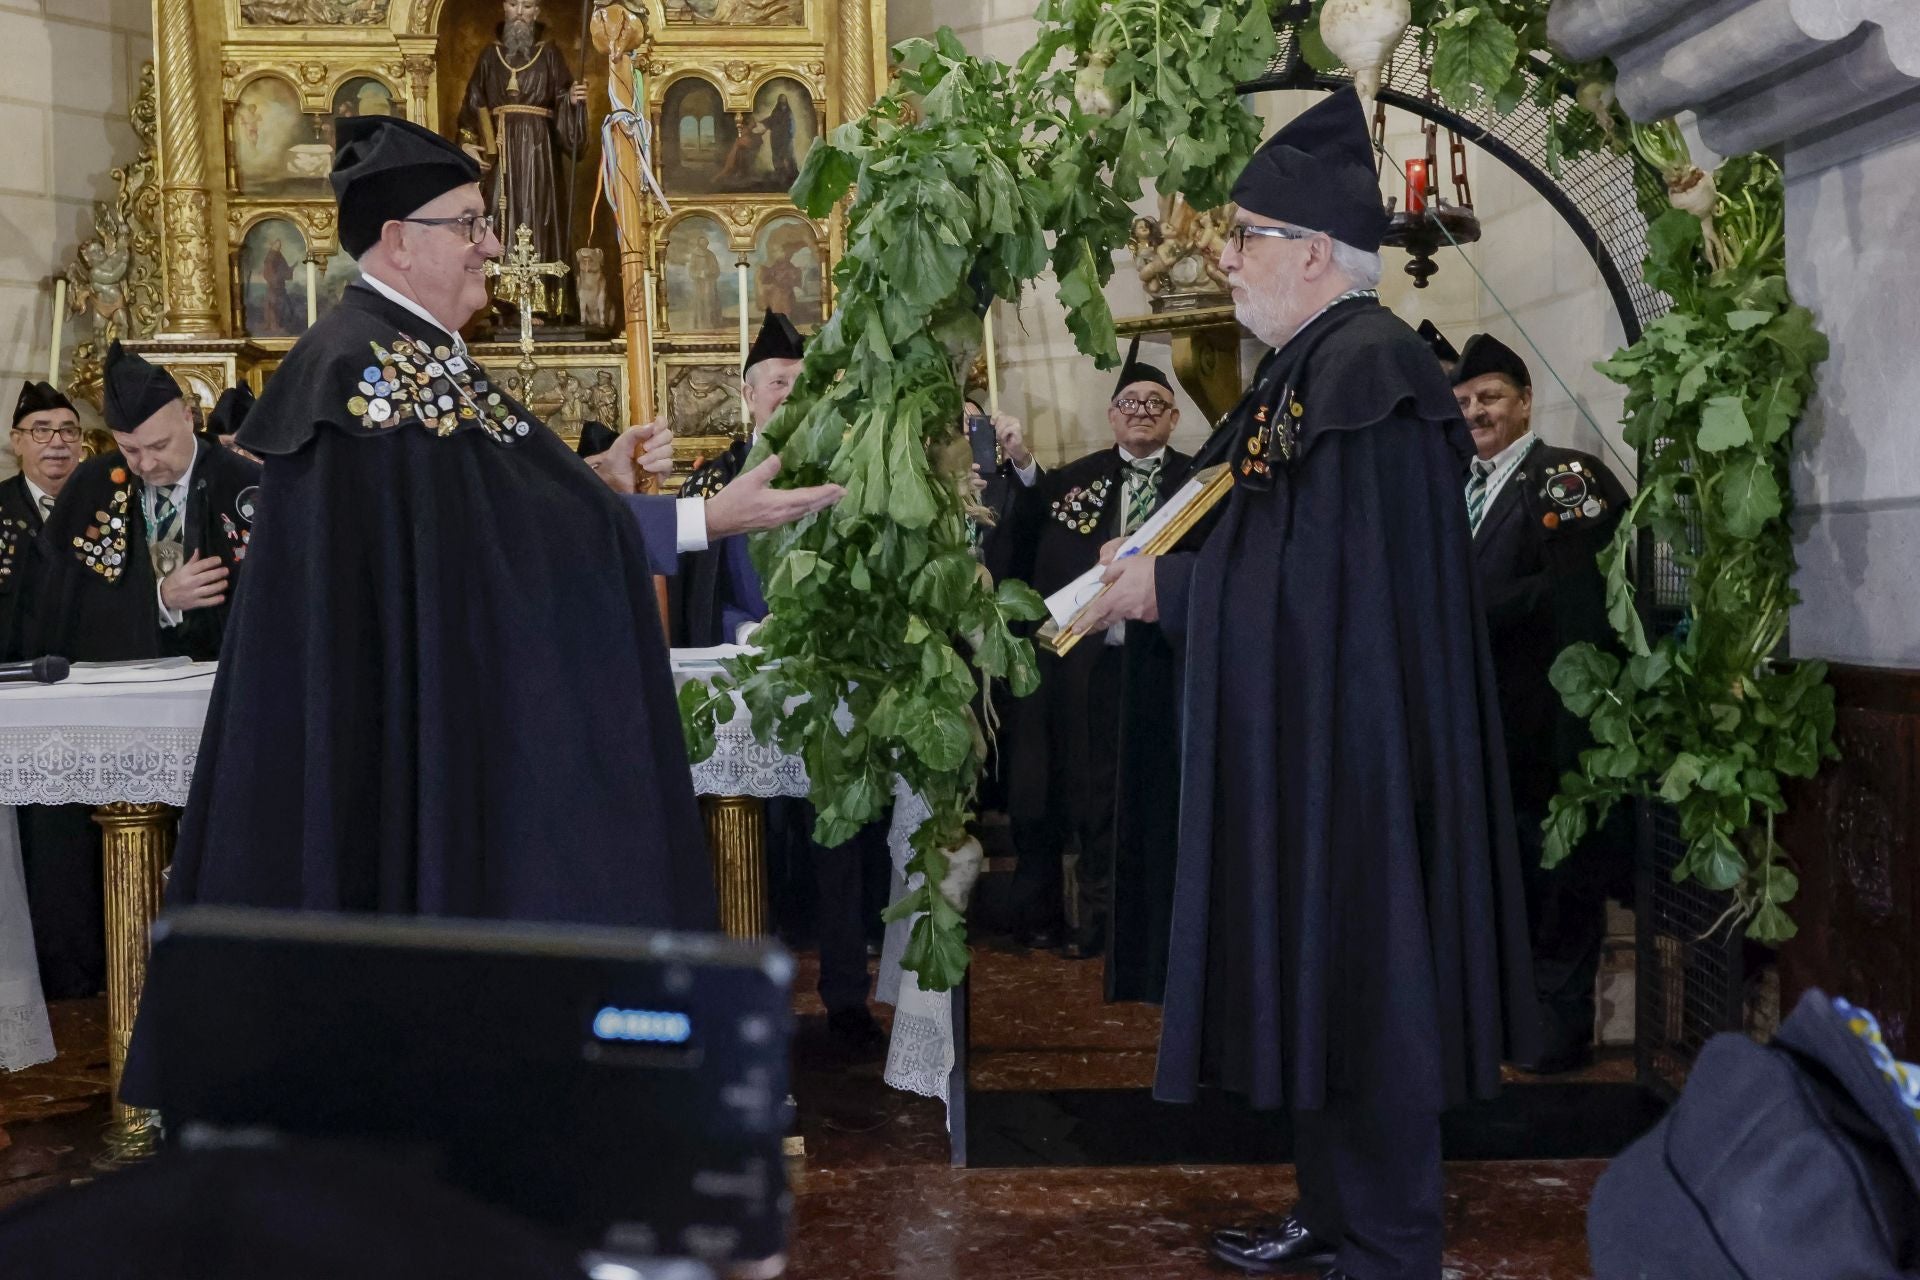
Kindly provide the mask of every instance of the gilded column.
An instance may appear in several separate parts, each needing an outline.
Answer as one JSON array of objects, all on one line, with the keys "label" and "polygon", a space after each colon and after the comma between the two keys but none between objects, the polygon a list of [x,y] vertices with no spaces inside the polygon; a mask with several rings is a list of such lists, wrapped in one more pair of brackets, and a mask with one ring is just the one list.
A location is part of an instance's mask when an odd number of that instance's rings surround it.
[{"label": "gilded column", "polygon": [[154,1113],[122,1104],[116,1096],[146,975],[150,933],[161,906],[164,873],[171,859],[174,843],[173,810],[167,805],[115,803],[96,809],[93,820],[103,828],[103,867],[109,1025],[110,1080],[114,1092],[113,1115],[108,1137],[108,1161],[117,1163],[149,1154],[153,1146]]},{"label": "gilded column", "polygon": [[[854,120],[864,114],[877,97],[876,87],[885,76],[886,56],[884,45],[885,0],[841,0],[839,7],[839,66],[843,104],[842,120]],[[875,46],[875,8],[879,10],[881,45]]]},{"label": "gilded column", "polygon": [[159,127],[165,313],[161,327],[164,335],[193,336],[219,335],[220,311],[215,291],[214,244],[205,142],[200,109],[201,96],[192,0],[155,0],[155,51],[160,90]]},{"label": "gilded column", "polygon": [[758,938],[770,934],[764,830],[764,801],[750,797],[701,797],[714,869],[722,930],[731,938]]}]

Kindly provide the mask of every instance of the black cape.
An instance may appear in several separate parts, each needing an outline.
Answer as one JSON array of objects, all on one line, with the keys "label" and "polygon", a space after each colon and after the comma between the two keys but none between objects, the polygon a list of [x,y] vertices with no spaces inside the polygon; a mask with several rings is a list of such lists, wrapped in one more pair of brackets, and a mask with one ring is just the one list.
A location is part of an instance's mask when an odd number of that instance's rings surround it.
[{"label": "black cape", "polygon": [[[702,551],[682,553],[676,578],[679,590],[673,615],[676,645],[702,648],[731,643],[734,637],[726,634],[724,619],[730,601],[740,593],[730,579],[743,568],[753,575],[751,562],[744,554],[745,539],[741,537],[737,551],[733,539],[721,539]],[[751,449],[747,440],[734,440],[728,449],[692,471],[679,493],[685,497],[711,498],[738,476]],[[760,594],[756,574],[753,594]]]},{"label": "black cape", "polygon": [[27,642],[34,651],[88,661],[113,661],[184,655],[200,661],[219,658],[255,521],[259,518],[261,466],[205,436],[196,436],[199,451],[193,465],[182,529],[183,548],[187,556],[217,554],[229,571],[226,602],[217,606],[187,611],[175,627],[160,626],[156,579],[148,548],[140,482],[117,451],[82,462],[64,486],[41,537],[46,567],[34,604]]},{"label": "black cape", "polygon": [[[716,906],[644,544],[634,516],[563,443],[451,348],[453,338],[360,284],[290,352],[245,425],[239,443],[266,459],[263,499],[173,864],[170,902],[558,921],[701,930],[715,928]],[[586,646],[595,656],[585,667],[572,656]]]},{"label": "black cape", "polygon": [[1527,932],[1491,668],[1460,483],[1470,446],[1444,378],[1415,334],[1372,299],[1336,304],[1272,358],[1234,416],[1236,484],[1199,552],[1165,557],[1159,567],[1161,621],[1184,651],[1184,767],[1173,925],[1156,1095],[1190,1101],[1201,1082],[1228,1087],[1261,1107],[1321,1108],[1333,1098],[1417,1113],[1497,1091],[1502,1056],[1530,1051],[1534,1028]]},{"label": "black cape", "polygon": [[[1129,625],[1117,653],[1099,636],[1086,638],[1062,658],[1040,652],[1041,691],[1011,704],[1006,717],[1010,796],[1030,810],[1113,798],[1111,900],[1106,932],[1105,993],[1109,1001],[1158,1001],[1163,983],[1174,864],[1173,812],[1178,791],[1159,789],[1160,809],[1140,808],[1123,782],[1136,769],[1164,774],[1168,765],[1167,744],[1178,738],[1173,712],[1177,668],[1172,650],[1158,627]],[[1125,467],[1116,449],[1109,446],[1040,476],[1031,489],[1015,488],[1006,529],[1014,548],[1006,567],[1044,595],[1059,589],[1098,562],[1100,546],[1120,533]],[[1111,763],[1119,776],[1110,786],[1077,777],[1072,798],[1031,792],[1051,788],[1047,760],[1054,751],[1064,751],[1080,768]],[[1092,698],[1119,698],[1120,740],[1109,745],[1087,739]],[[1158,479],[1159,504],[1176,493],[1192,472],[1194,457],[1169,446]]]},{"label": "black cape", "polygon": [[0,483],[0,661],[12,661],[31,656],[27,651],[27,621],[45,562],[39,540],[43,517],[27,486],[25,475],[18,474]]}]

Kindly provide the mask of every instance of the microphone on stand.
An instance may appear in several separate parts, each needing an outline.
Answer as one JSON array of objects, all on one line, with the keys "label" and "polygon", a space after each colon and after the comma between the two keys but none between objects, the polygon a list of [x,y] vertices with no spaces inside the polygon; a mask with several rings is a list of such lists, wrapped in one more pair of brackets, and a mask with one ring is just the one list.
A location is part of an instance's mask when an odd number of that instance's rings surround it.
[{"label": "microphone on stand", "polygon": [[0,684],[11,683],[35,683],[50,684],[64,681],[68,676],[71,667],[67,658],[49,655],[37,659],[0,663]]}]

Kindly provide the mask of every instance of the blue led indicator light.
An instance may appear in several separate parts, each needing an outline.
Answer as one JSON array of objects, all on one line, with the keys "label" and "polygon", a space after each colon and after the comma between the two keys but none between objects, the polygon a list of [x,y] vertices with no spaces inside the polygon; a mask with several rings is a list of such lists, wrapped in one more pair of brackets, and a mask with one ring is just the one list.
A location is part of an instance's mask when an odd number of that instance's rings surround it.
[{"label": "blue led indicator light", "polygon": [[691,1021],[685,1013],[614,1008],[610,1006],[598,1011],[593,1022],[593,1033],[599,1040],[663,1044],[685,1044],[691,1040]]}]

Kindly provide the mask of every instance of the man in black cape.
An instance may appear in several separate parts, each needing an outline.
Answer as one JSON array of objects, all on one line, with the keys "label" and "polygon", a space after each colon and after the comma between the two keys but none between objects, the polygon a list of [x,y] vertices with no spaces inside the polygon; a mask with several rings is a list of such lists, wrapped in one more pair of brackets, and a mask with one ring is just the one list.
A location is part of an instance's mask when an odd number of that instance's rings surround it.
[{"label": "man in black cape", "polygon": [[[695,802],[651,575],[672,565],[676,527],[717,505],[620,497],[472,359],[457,331],[488,303],[484,264],[499,253],[471,160],[436,134],[401,119],[373,116],[339,122],[333,175],[342,245],[364,274],[289,354],[242,428],[240,444],[266,459],[262,507],[174,859],[169,902],[499,918],[704,930],[717,925],[709,857]],[[158,1086],[136,1034],[123,1097],[154,1096]],[[816,511],[838,496],[833,489],[784,491],[785,510]],[[599,661],[587,671],[573,657],[586,640]],[[610,472],[631,484],[632,454]]]},{"label": "man in black cape", "polygon": [[[104,984],[105,966],[100,834],[87,805],[28,806],[16,809],[23,870],[41,985],[48,999],[95,996]],[[48,561],[39,536],[59,497],[78,469],[82,455],[82,433],[73,403],[49,383],[28,381],[22,386],[13,411],[10,441],[22,471],[0,483],[0,662],[40,657],[28,645],[28,624]]]},{"label": "man in black cape", "polygon": [[[839,1048],[861,1056],[883,1052],[886,1040],[868,1004],[867,937],[869,921],[877,926],[888,880],[887,820],[875,821],[839,846],[829,847],[812,840],[815,808],[805,799],[773,798],[767,804],[767,856],[776,913],[785,932],[807,915],[807,899],[820,961],[817,990],[826,1009],[829,1034]],[[694,647],[745,644],[770,611],[744,535],[713,540],[705,550],[681,555],[679,604],[683,643]],[[804,358],[804,338],[787,315],[769,309],[742,365],[742,392],[750,422],[750,435],[692,472],[681,492],[702,499],[718,498],[736,481],[760,432],[788,399]],[[871,895],[879,899],[868,913],[869,882],[878,879]]]},{"label": "man in black cape", "polygon": [[1441,1109],[1497,1090],[1502,1057],[1526,1048],[1532,1021],[1526,931],[1491,665],[1459,486],[1471,445],[1444,378],[1416,334],[1377,303],[1378,247],[1385,224],[1364,114],[1352,92],[1342,90],[1286,126],[1249,163],[1232,194],[1240,212],[1222,260],[1242,323],[1275,349],[1232,418],[1234,488],[1198,552],[1128,560],[1108,570],[1113,586],[1077,625],[1094,631],[1119,618],[1158,619],[1184,654],[1184,767],[1172,940],[1156,1095],[1186,1102],[1204,1082],[1292,1112],[1300,1199],[1280,1223],[1214,1233],[1214,1255],[1253,1273],[1320,1265],[1326,1278],[1434,1280],[1442,1262]]},{"label": "man in black cape", "polygon": [[29,626],[29,648],[78,660],[109,661],[184,655],[202,661],[219,658],[233,594],[259,511],[260,467],[194,430],[191,411],[170,374],[114,342],[104,364],[103,413],[118,449],[81,464],[63,491],[41,536],[47,568]]},{"label": "man in black cape", "polygon": [[1535,979],[1541,1017],[1541,1056],[1520,1065],[1541,1073],[1575,1069],[1590,1061],[1595,1017],[1595,983],[1605,938],[1605,905],[1608,892],[1631,880],[1631,822],[1625,807],[1582,842],[1573,858],[1550,870],[1542,865],[1543,828],[1550,800],[1592,740],[1586,721],[1568,711],[1549,680],[1552,663],[1567,646],[1585,642],[1612,649],[1617,642],[1607,614],[1605,580],[1596,559],[1613,536],[1629,502],[1623,487],[1599,457],[1547,443],[1533,432],[1531,374],[1519,355],[1490,334],[1471,337],[1451,377],[1460,410],[1470,425],[1476,452],[1464,489],[1498,686],[1522,870],[1526,881]]},{"label": "man in black cape", "polygon": [[0,482],[0,662],[35,656],[27,652],[26,625],[35,589],[44,564],[38,536],[62,491],[82,458],[82,433],[73,404],[49,383],[28,380],[21,386],[12,414],[10,442],[21,469],[16,475]]},{"label": "man in black cape", "polygon": [[[1140,646],[1165,645],[1147,629],[1121,627],[1078,644],[1063,656],[1041,651],[1039,694],[1010,704],[1006,733],[1009,819],[1018,859],[1014,887],[1017,940],[1043,948],[1059,942],[1063,911],[1061,858],[1070,839],[1078,844],[1078,928],[1064,950],[1073,959],[1106,955],[1116,894],[1114,828],[1123,677],[1133,630],[1149,633]],[[1046,596],[1097,565],[1103,543],[1137,529],[1185,480],[1192,457],[1167,445],[1179,418],[1170,379],[1160,369],[1139,360],[1137,340],[1118,374],[1106,414],[1114,442],[1053,470],[1040,469],[1017,428],[1001,435],[1016,482],[1006,539],[1013,545],[1008,573]],[[1140,931],[1129,923],[1123,952],[1136,952]],[[1130,908],[1139,899],[1132,884],[1123,896]]]},{"label": "man in black cape", "polygon": [[[744,536],[716,540],[706,550],[684,554],[680,567],[682,644],[701,648],[741,643],[768,614],[767,603]],[[703,498],[716,496],[737,478],[760,431],[789,397],[805,351],[803,338],[787,316],[769,310],[742,366],[742,391],[750,419],[750,437],[733,441],[727,450],[702,464],[689,476],[682,493]]]}]

